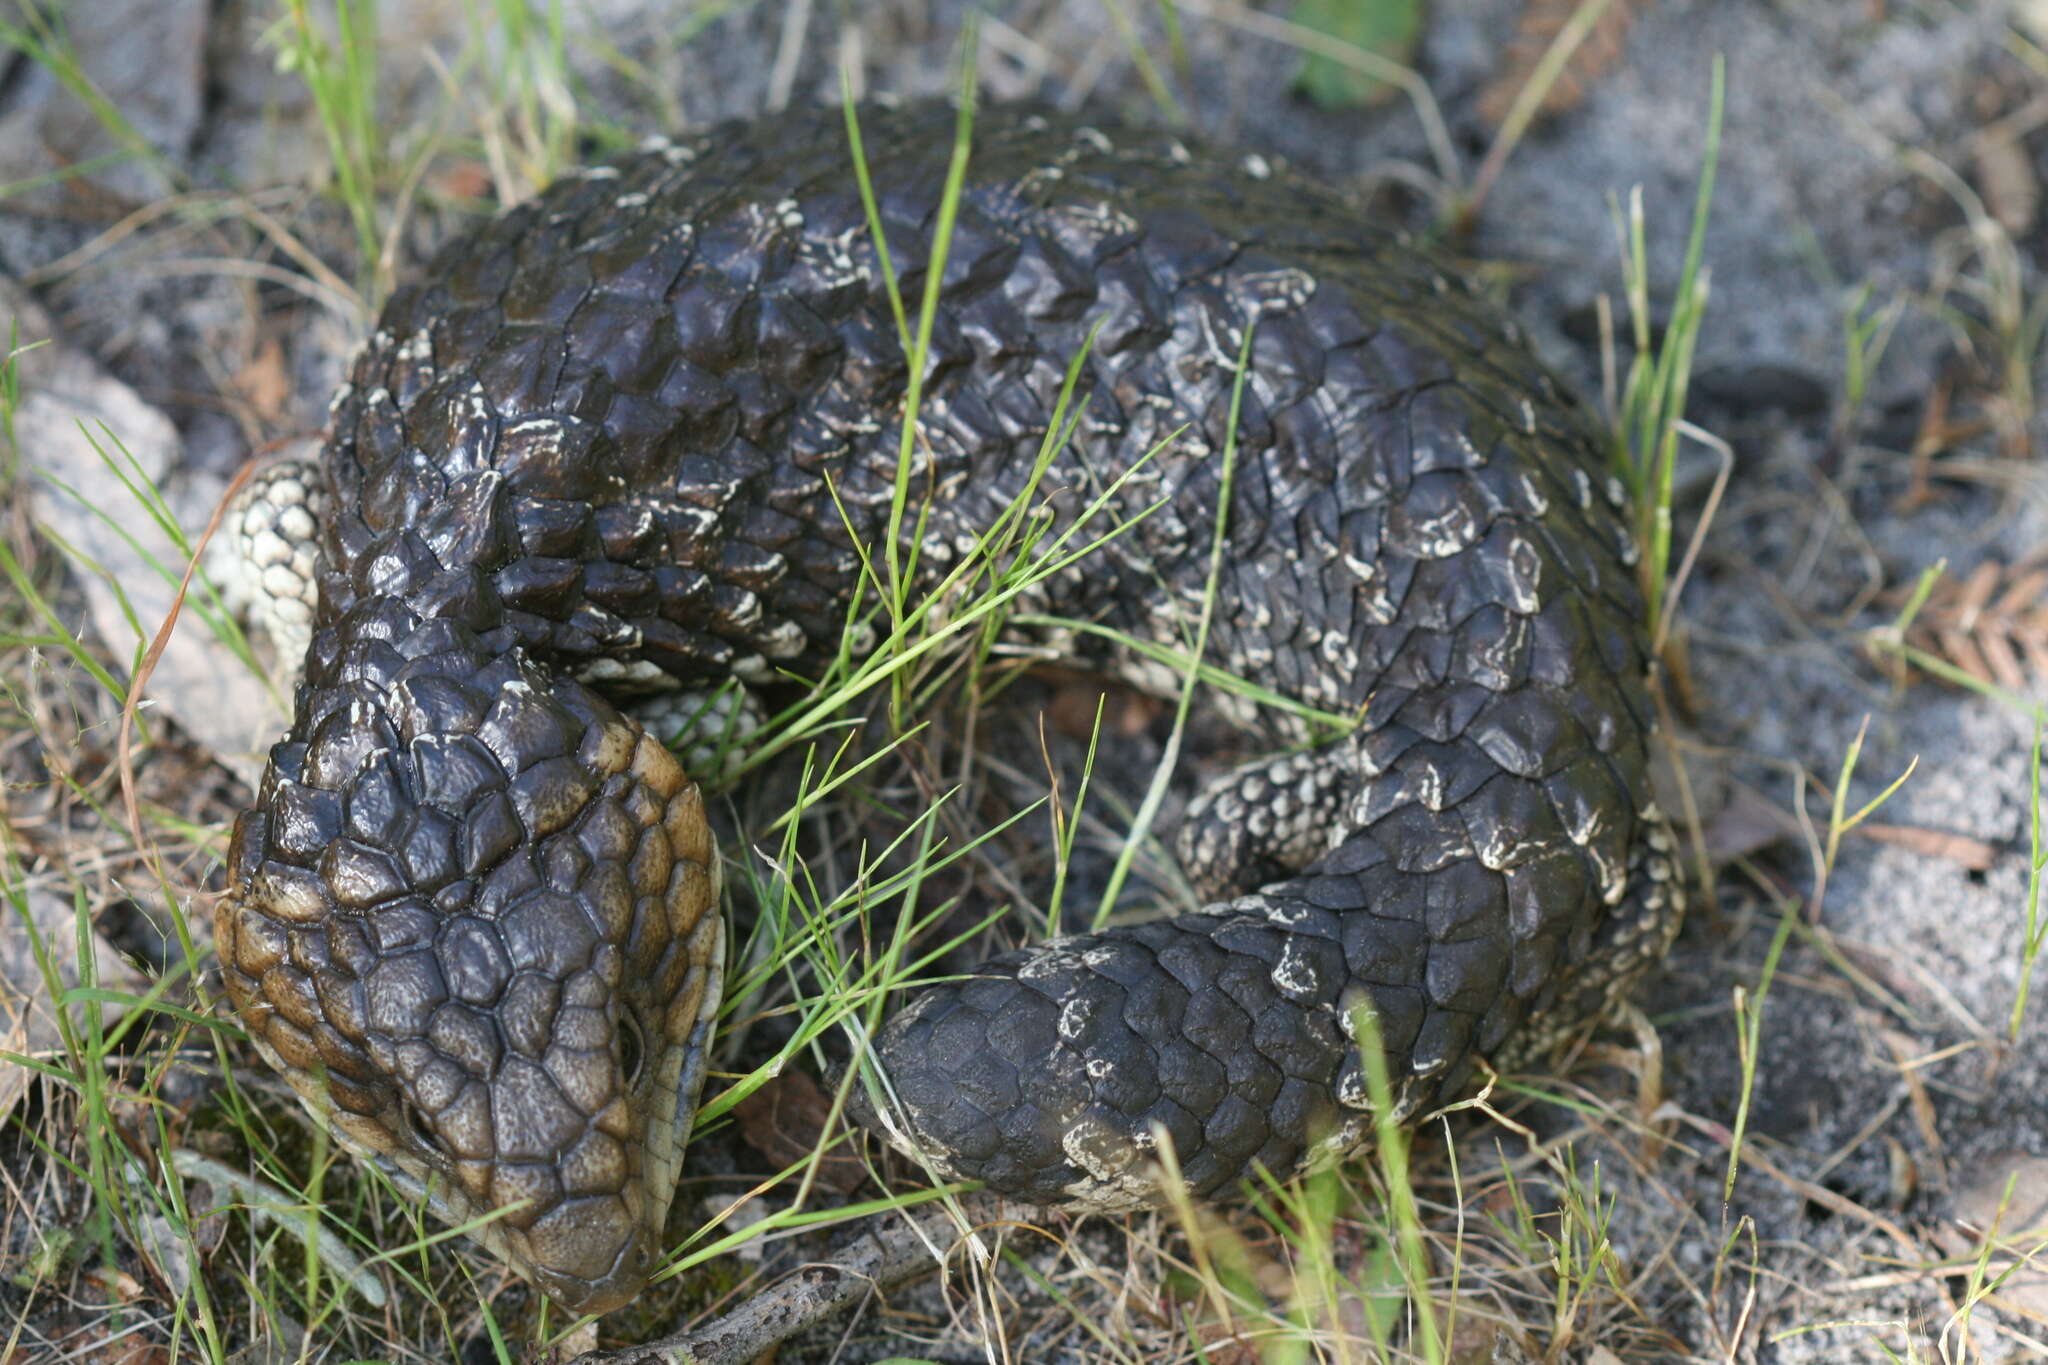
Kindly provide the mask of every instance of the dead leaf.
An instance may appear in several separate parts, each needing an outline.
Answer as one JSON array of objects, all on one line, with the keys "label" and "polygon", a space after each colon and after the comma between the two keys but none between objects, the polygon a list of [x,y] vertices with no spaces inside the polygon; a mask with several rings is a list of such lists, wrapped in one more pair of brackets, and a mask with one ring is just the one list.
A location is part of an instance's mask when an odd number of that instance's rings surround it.
[{"label": "dead leaf", "polygon": [[1855,828],[1863,837],[1900,847],[1927,857],[1954,862],[1970,871],[1986,871],[1994,864],[1996,849],[1986,841],[1957,833],[1914,826],[1906,826],[1867,821]]},{"label": "dead leaf", "polygon": [[1887,1207],[1895,1212],[1902,1210],[1920,1187],[1919,1166],[1908,1149],[1898,1139],[1887,1134],[1884,1138],[1887,1162]]},{"label": "dead leaf", "polygon": [[293,386],[287,369],[282,341],[275,334],[264,337],[252,358],[233,376],[232,385],[266,426],[275,426],[282,420],[293,395]]},{"label": "dead leaf", "polygon": [[1801,838],[1802,832],[1798,820],[1791,812],[1762,793],[1744,784],[1730,784],[1725,802],[1703,821],[1703,840],[1709,861],[1717,867],[1788,840]]},{"label": "dead leaf", "polygon": [[83,1279],[106,1292],[108,1303],[132,1304],[144,1298],[147,1292],[141,1282],[127,1272],[118,1268],[94,1267],[83,1271]]},{"label": "dead leaf", "polygon": [[[1478,98],[1480,116],[1499,127],[1557,38],[1581,7],[1581,0],[1525,0],[1515,36],[1497,66],[1496,73]],[[1538,106],[1538,119],[1549,118],[1576,108],[1602,76],[1620,60],[1635,14],[1636,0],[1611,0],[1572,54]]]},{"label": "dead leaf", "polygon": [[429,176],[431,190],[437,198],[458,201],[476,201],[491,197],[495,191],[489,167],[484,163],[473,159],[457,160]]},{"label": "dead leaf", "polygon": [[[745,1141],[780,1169],[809,1159],[821,1143],[832,1105],[831,1100],[805,1072],[792,1071],[771,1079],[735,1106],[734,1113]],[[849,1193],[866,1180],[866,1166],[842,1146],[825,1153],[818,1164],[818,1183],[839,1193]]]},{"label": "dead leaf", "polygon": [[1233,1323],[1205,1323],[1196,1328],[1202,1345],[1201,1358],[1213,1365],[1260,1365],[1261,1358],[1254,1341],[1247,1339],[1242,1328]]},{"label": "dead leaf", "polygon": [[[2025,690],[2030,678],[2048,678],[2048,553],[2037,552],[2011,564],[1986,559],[1962,579],[1944,572],[1906,630],[1906,643],[1940,658],[1973,677],[2015,691]],[[1908,589],[1890,595],[1903,603]]]},{"label": "dead leaf", "polygon": [[1446,1359],[1453,1365],[1492,1365],[1497,1352],[1509,1335],[1500,1323],[1464,1314],[1457,1319],[1445,1348]]},{"label": "dead leaf", "polygon": [[2011,235],[2018,236],[2030,231],[2037,220],[2041,191],[2040,181],[2031,159],[2019,138],[2009,135],[1974,139],[1974,161],[1985,204],[1994,219]]},{"label": "dead leaf", "polygon": [[1105,733],[1131,738],[1143,733],[1163,710],[1166,703],[1133,689],[1082,679],[1062,684],[1053,695],[1048,710],[1053,727],[1061,734],[1072,739],[1087,740],[1094,731],[1099,704]]}]

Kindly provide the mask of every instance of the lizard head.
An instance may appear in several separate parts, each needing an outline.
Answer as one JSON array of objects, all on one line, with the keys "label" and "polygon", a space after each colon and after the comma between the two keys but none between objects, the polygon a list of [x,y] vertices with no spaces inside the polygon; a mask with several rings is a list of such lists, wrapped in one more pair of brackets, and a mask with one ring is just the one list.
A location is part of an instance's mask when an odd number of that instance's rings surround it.
[{"label": "lizard head", "polygon": [[274,748],[256,807],[237,822],[215,928],[226,990],[253,1042],[336,1137],[575,1312],[607,1312],[634,1297],[656,1266],[719,996],[723,950],[715,851],[700,797],[672,756],[634,723],[576,683],[551,679],[517,652],[452,667],[424,656],[344,669],[344,682],[305,691],[292,737]]}]

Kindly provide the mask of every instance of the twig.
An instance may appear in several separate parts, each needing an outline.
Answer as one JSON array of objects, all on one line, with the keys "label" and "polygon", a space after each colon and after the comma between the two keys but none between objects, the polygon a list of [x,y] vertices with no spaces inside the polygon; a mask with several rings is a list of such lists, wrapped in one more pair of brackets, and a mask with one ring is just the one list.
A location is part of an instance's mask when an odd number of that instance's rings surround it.
[{"label": "twig", "polygon": [[[867,1232],[830,1262],[810,1262],[725,1315],[695,1329],[649,1343],[619,1350],[591,1352],[575,1357],[568,1365],[745,1365],[788,1338],[863,1301],[871,1293],[882,1293],[939,1266],[932,1247],[953,1245],[960,1229],[955,1216],[939,1204],[872,1221]],[[972,1224],[981,1225],[997,1216],[998,1201],[988,1196],[970,1196],[960,1204]]]}]

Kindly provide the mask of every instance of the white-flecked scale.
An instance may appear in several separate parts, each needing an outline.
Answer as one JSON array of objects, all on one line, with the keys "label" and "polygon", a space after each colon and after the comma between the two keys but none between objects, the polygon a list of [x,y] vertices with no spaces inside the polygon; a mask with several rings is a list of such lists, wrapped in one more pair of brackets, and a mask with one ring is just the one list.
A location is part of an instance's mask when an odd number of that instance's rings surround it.
[{"label": "white-flecked scale", "polygon": [[1316,968],[1314,955],[1301,935],[1290,935],[1284,940],[1280,960],[1271,967],[1270,976],[1274,988],[1284,996],[1300,1002],[1313,1002],[1322,996],[1325,984]]},{"label": "white-flecked scale", "polygon": [[1364,1152],[1373,1142],[1377,1129],[1369,1114],[1347,1118],[1311,1146],[1303,1159],[1303,1173],[1309,1175],[1317,1174]]},{"label": "white-flecked scale", "polygon": [[1592,949],[1563,968],[1555,1006],[1546,1014],[1531,1017],[1497,1051],[1494,1061],[1502,1069],[1510,1069],[1548,1054],[1620,1006],[1642,972],[1666,955],[1683,922],[1688,895],[1667,820],[1654,802],[1646,803],[1639,812],[1646,834],[1633,853],[1624,876],[1624,896],[1633,891],[1632,913],[1610,919]]},{"label": "white-flecked scale", "polygon": [[1087,1030],[1094,1017],[1095,1004],[1084,996],[1072,996],[1062,1001],[1056,1020],[1056,1033],[1062,1041],[1072,1043],[1086,1036]]},{"label": "white-flecked scale", "polygon": [[669,691],[680,685],[673,676],[650,661],[643,659],[624,660],[607,656],[597,656],[578,666],[573,675],[580,681],[597,685],[627,688],[645,688],[651,691]]},{"label": "white-flecked scale", "polygon": [[1062,1193],[1076,1205],[1102,1212],[1120,1212],[1140,1209],[1156,1203],[1159,1189],[1159,1167],[1145,1155],[1157,1145],[1150,1130],[1131,1132],[1083,1114],[1062,1133],[1062,1147],[1071,1164],[1086,1175],[1064,1187]]}]

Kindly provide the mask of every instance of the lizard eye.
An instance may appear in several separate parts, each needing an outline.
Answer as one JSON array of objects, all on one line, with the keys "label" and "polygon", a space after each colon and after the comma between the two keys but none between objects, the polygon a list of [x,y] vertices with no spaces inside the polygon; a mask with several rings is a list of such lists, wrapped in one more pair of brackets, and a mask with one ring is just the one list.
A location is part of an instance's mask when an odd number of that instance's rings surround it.
[{"label": "lizard eye", "polygon": [[400,1101],[403,1124],[407,1135],[415,1146],[437,1156],[440,1152],[439,1140],[428,1118],[419,1108],[407,1101]]},{"label": "lizard eye", "polygon": [[639,1079],[645,1051],[644,1039],[638,1023],[630,1014],[621,1014],[618,1028],[620,1072],[628,1089],[637,1085]]}]

